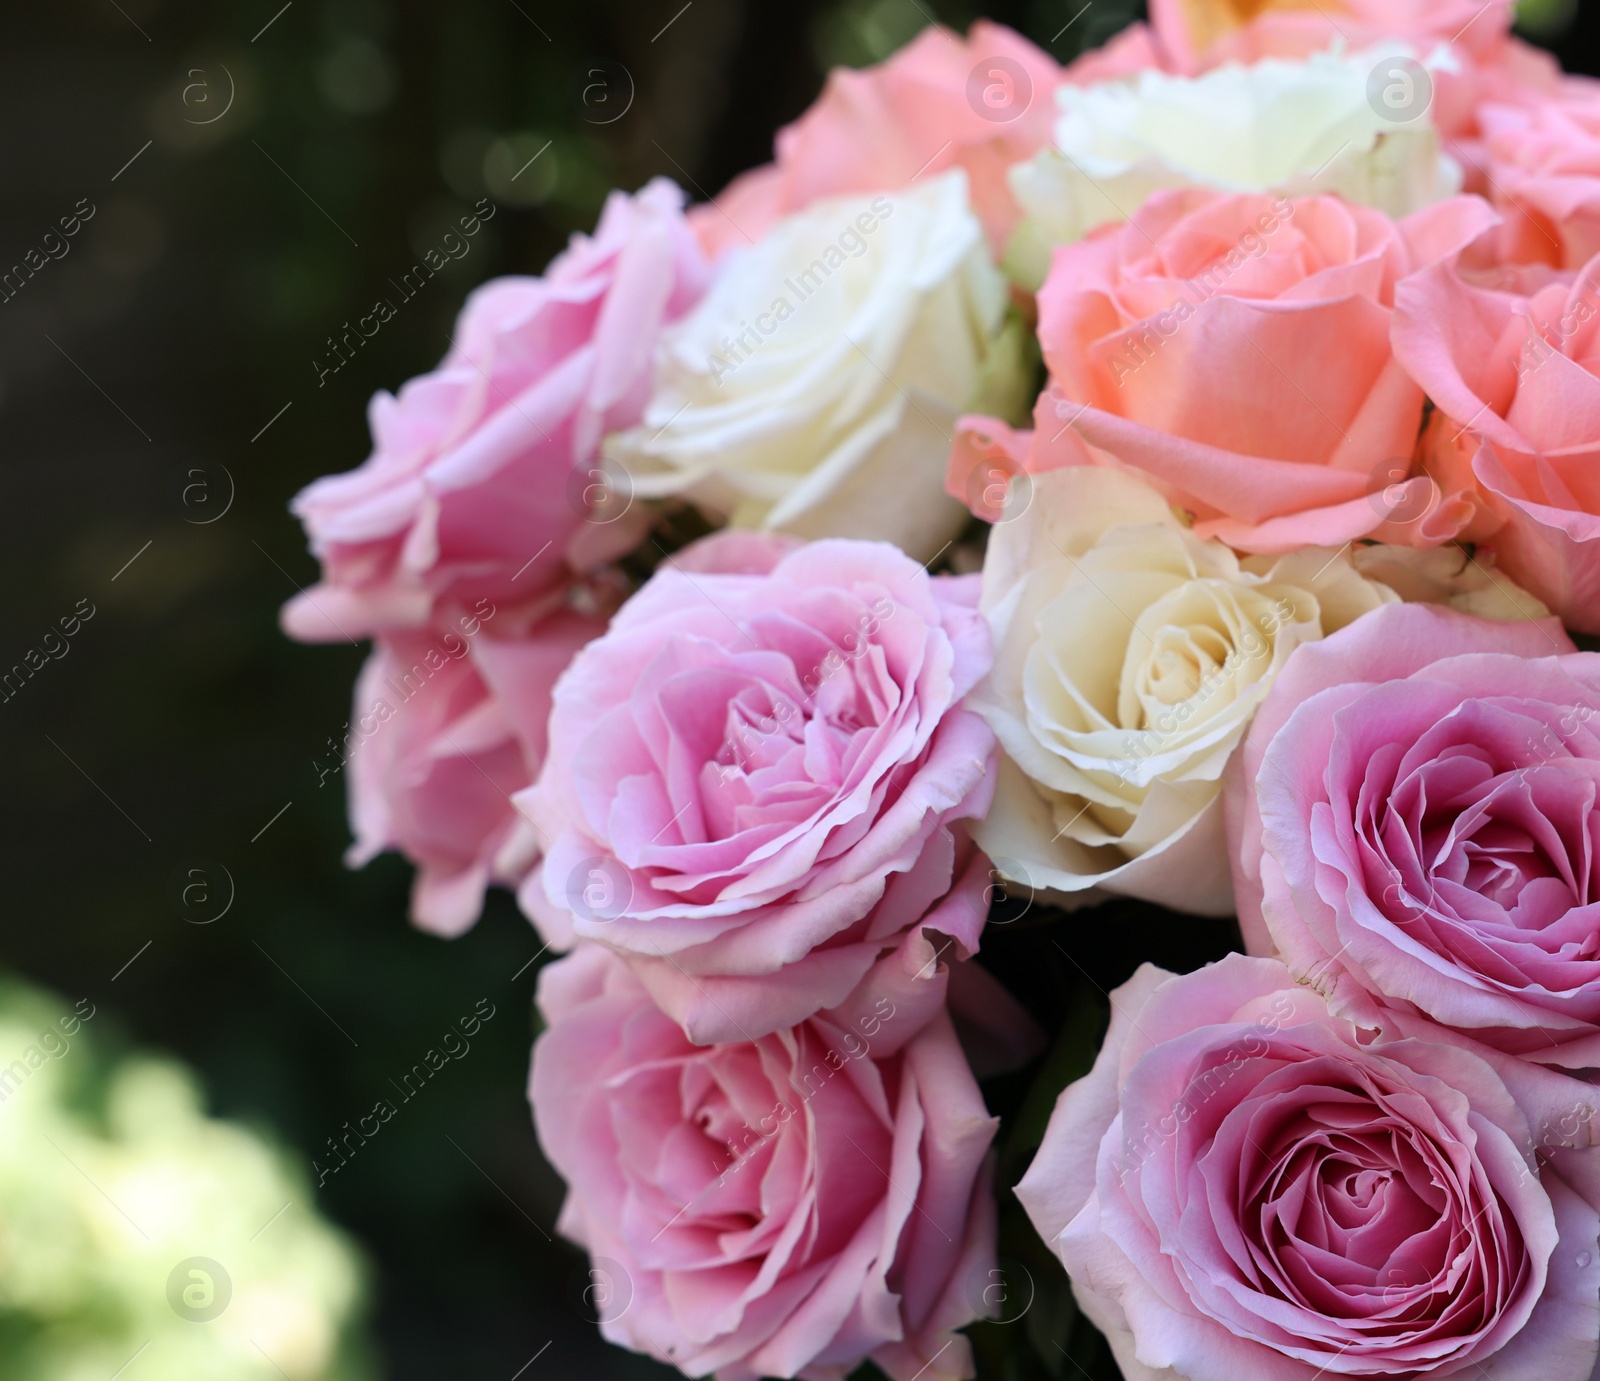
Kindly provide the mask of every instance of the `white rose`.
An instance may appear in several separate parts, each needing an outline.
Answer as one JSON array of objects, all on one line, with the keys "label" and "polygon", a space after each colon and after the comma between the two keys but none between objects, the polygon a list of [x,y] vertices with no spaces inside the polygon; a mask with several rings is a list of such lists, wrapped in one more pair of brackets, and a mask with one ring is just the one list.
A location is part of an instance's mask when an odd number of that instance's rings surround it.
[{"label": "white rose", "polygon": [[1493,555],[1472,556],[1455,544],[1431,548],[1410,548],[1379,544],[1355,546],[1353,558],[1357,571],[1392,588],[1404,601],[1440,604],[1466,614],[1495,621],[1518,621],[1550,618],[1550,608],[1493,567]]},{"label": "white rose", "polygon": [[890,540],[921,559],[932,556],[961,529],[966,511],[944,492],[944,475],[956,416],[976,406],[1008,406],[987,384],[1023,385],[1023,373],[1000,338],[1007,304],[1006,282],[989,257],[980,224],[969,208],[965,173],[954,171],[896,193],[824,201],[780,222],[759,244],[732,252],[700,306],[668,333],[659,350],[655,390],[640,426],[606,440],[605,455],[628,472],[636,493],[648,498],[682,493],[715,520],[815,537],[834,536]]},{"label": "white rose", "polygon": [[[1026,216],[1007,251],[1007,267],[1018,280],[1036,289],[1048,268],[1050,248],[1079,240],[1098,224],[1129,218],[1158,189],[1198,185],[1234,192],[1331,193],[1400,217],[1460,190],[1459,166],[1440,150],[1439,137],[1427,114],[1402,101],[1391,114],[1382,97],[1393,89],[1380,64],[1408,61],[1403,49],[1388,54],[1323,52],[1302,60],[1267,59],[1250,65],[1228,64],[1192,78],[1148,70],[1129,80],[1058,89],[1061,112],[1053,148],[1012,169],[1009,180]],[[1409,90],[1414,101],[1422,101],[1427,92],[1419,78]],[[1369,92],[1375,68],[1381,76],[1377,100]],[[1448,67],[1448,53],[1441,49],[1430,65]]]},{"label": "white rose", "polygon": [[[1201,915],[1230,915],[1233,902],[1220,799],[1220,778],[1257,708],[1292,651],[1399,597],[1355,571],[1348,553],[1309,548],[1289,555],[1240,558],[1221,542],[1201,540],[1182,524],[1158,493],[1125,472],[1071,467],[1031,478],[1032,505],[994,527],[984,567],[981,605],[995,637],[994,669],[968,702],[994,728],[1003,749],[995,804],[973,833],[1001,874],[1069,904],[1121,893]],[[1013,484],[1012,513],[1027,500],[1029,481]]]}]

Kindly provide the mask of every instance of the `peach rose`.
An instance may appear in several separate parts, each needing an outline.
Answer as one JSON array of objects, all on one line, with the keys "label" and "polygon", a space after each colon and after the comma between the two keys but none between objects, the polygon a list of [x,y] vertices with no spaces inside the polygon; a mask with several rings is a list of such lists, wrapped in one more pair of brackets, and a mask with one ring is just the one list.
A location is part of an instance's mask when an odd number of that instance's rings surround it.
[{"label": "peach rose", "polygon": [[1536,103],[1487,105],[1481,112],[1489,193],[1506,222],[1502,235],[1501,253],[1512,262],[1549,264],[1578,269],[1600,251],[1600,90],[1575,86],[1555,98]]},{"label": "peach rose", "polygon": [[966,169],[975,209],[997,254],[1002,250],[1019,215],[1006,181],[1007,170],[1048,143],[1060,68],[1051,57],[1008,28],[980,19],[965,39],[941,27],[931,27],[882,64],[864,70],[834,69],[817,103],[777,135],[775,162],[738,176],[712,204],[691,210],[690,220],[711,255],[760,239],[779,220],[824,198],[901,189],[920,177],[957,167]]},{"label": "peach rose", "polygon": [[1582,632],[1600,632],[1600,295],[1599,256],[1574,281],[1565,273],[1511,288],[1480,286],[1456,263],[1441,263],[1399,285],[1394,334],[1395,355],[1438,408],[1424,438],[1424,461],[1448,490],[1455,489],[1475,508],[1470,536],[1491,546],[1507,574],[1528,588]]},{"label": "peach rose", "polygon": [[1141,472],[1195,519],[1196,532],[1250,552],[1276,552],[1366,538],[1422,546],[1450,540],[1471,516],[1466,501],[1444,503],[1433,480],[1413,473],[1413,452],[1422,417],[1423,393],[1393,358],[1389,338],[1395,287],[1402,277],[1471,243],[1493,222],[1493,212],[1480,198],[1455,197],[1396,222],[1380,212],[1327,197],[1291,199],[1190,190],[1158,193],[1129,223],[1099,229],[1082,242],[1058,250],[1040,297],[1040,338],[1052,381],[1035,408],[1037,432],[1028,441],[990,426],[983,443],[968,430],[958,441],[946,483],[984,517],[987,504],[974,500],[974,476],[998,450],[1008,465],[1037,472],[1076,462],[1126,466]]}]

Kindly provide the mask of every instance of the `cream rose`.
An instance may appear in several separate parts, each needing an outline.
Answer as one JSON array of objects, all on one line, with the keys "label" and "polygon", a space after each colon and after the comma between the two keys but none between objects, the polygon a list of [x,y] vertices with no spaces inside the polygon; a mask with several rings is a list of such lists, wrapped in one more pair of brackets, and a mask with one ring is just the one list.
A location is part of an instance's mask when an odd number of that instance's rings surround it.
[{"label": "cream rose", "polygon": [[888,539],[919,558],[930,557],[961,528],[965,511],[944,493],[943,476],[956,417],[984,396],[1006,412],[1025,380],[1002,336],[1008,292],[969,205],[965,173],[954,171],[889,194],[824,201],[782,221],[756,245],[730,253],[707,297],[662,341],[654,391],[641,425],[607,440],[606,456],[630,475],[636,493],[648,498],[682,493],[715,520],[815,537]]},{"label": "cream rose", "polygon": [[[1268,59],[1249,65],[1232,63],[1191,78],[1148,69],[1131,80],[1059,88],[1055,146],[1011,170],[1012,188],[1026,216],[1007,250],[1007,267],[1017,279],[1035,290],[1046,274],[1052,247],[1077,241],[1099,224],[1129,218],[1158,189],[1199,185],[1232,192],[1329,193],[1401,217],[1460,190],[1460,167],[1440,150],[1439,135],[1426,114],[1427,89],[1421,78],[1385,74],[1380,62],[1416,64],[1400,51],[1390,55],[1319,53],[1300,61]],[[1378,72],[1378,98],[1371,97],[1375,68]],[[1435,65],[1450,61],[1442,49]]]},{"label": "cream rose", "polygon": [[1065,902],[1103,899],[1086,893],[1131,895],[1197,914],[1229,915],[1233,901],[1220,804],[1220,778],[1252,715],[1291,653],[1399,596],[1355,571],[1349,553],[1310,548],[1284,556],[1240,558],[1220,542],[1197,539],[1152,488],[1120,471],[1071,467],[1017,482],[1010,499],[1011,516],[992,531],[984,568],[981,606],[995,635],[995,666],[968,702],[995,730],[1004,751],[994,805],[974,834],[1001,874]]}]

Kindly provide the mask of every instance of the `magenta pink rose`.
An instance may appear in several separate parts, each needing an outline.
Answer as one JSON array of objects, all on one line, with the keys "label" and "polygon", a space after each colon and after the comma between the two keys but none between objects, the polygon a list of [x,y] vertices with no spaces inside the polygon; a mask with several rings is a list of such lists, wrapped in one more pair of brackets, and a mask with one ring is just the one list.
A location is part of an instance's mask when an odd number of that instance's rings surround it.
[{"label": "magenta pink rose", "polygon": [[[1417,1012],[1505,1051],[1573,1069],[1600,1065],[1600,669],[1600,655],[1575,652],[1553,623],[1497,625],[1410,606],[1392,606],[1295,657],[1257,715],[1238,771],[1254,785],[1251,815],[1237,814],[1239,897],[1252,950],[1274,944],[1295,975],[1322,988],[1341,1012],[1366,1001]],[[1259,819],[1259,849],[1249,842]]]},{"label": "magenta pink rose", "polygon": [[910,937],[904,950],[889,957],[836,1009],[753,1040],[696,1047],[650,1000],[627,967],[602,947],[586,945],[540,974],[539,1005],[549,1026],[534,1048],[530,1095],[542,1148],[570,1186],[560,1230],[587,1249],[607,1294],[598,1311],[604,1336],[696,1375],[738,1381],[768,1377],[843,1378],[868,1356],[895,1381],[953,1381],[974,1376],[970,1347],[954,1330],[979,1316],[994,1260],[995,1211],[986,1156],[995,1130],[942,1005],[943,987]]},{"label": "magenta pink rose", "polygon": [[293,503],[324,566],[323,581],[285,606],[284,623],[290,635],[310,641],[331,641],[424,626],[437,610],[478,601],[557,604],[570,576],[626,552],[639,533],[627,492],[602,473],[597,456],[601,435],[638,423],[651,386],[655,346],[663,326],[692,308],[707,284],[710,269],[682,215],[682,192],[662,178],[632,197],[613,192],[593,238],[578,236],[542,277],[500,278],[473,292],[461,316],[452,348],[438,369],[405,385],[398,398],[379,392],[370,408],[374,455],[360,469],[313,482]]},{"label": "magenta pink rose", "polygon": [[1591,1142],[1598,1094],[1587,1084],[1513,1060],[1487,1058],[1470,1042],[1408,1017],[1382,1041],[1335,1015],[1279,962],[1236,955],[1182,978],[1147,965],[1112,996],[1112,1025],[1092,1072],[1061,1095],[1040,1150],[1017,1191],[1034,1224],[1065,1262],[1082,1309],[1106,1334],[1127,1381],[1314,1381],[1320,1377],[1452,1377],[1506,1381],[1589,1381],[1600,1346],[1595,1300],[1600,1290],[1600,1152],[1567,1148]]},{"label": "magenta pink rose", "polygon": [[459,935],[477,919],[490,882],[516,886],[538,856],[538,836],[512,805],[511,794],[531,784],[544,758],[547,722],[554,682],[579,648],[604,630],[604,620],[564,611],[548,616],[520,635],[504,627],[489,635],[480,616],[494,617],[494,607],[483,601],[453,628],[403,633],[379,639],[357,682],[353,715],[347,735],[350,815],[356,837],[346,860],[357,868],[385,849],[400,849],[417,867],[410,914],[419,927],[444,935]]},{"label": "magenta pink rose", "polygon": [[981,870],[950,826],[985,811],[993,790],[994,735],[959,703],[990,665],[988,628],[977,611],[977,578],[936,578],[891,545],[845,539],[797,545],[743,534],[712,540],[656,574],[576,660],[556,688],[548,756],[536,787],[518,799],[548,841],[545,861],[520,891],[523,906],[558,947],[577,937],[601,941],[627,958],[660,1004],[700,1042],[756,1037],[842,1000],[877,959],[949,892],[958,865],[964,876],[936,922],[970,954],[983,920]]},{"label": "magenta pink rose", "polygon": [[1437,409],[1423,440],[1423,460],[1447,490],[1458,490],[1483,510],[1468,536],[1488,544],[1503,569],[1581,631],[1600,632],[1600,298],[1596,295],[1599,255],[1579,274],[1536,267],[1500,271],[1492,285],[1453,260],[1441,263],[1399,285],[1393,338],[1397,358],[1428,393]]}]

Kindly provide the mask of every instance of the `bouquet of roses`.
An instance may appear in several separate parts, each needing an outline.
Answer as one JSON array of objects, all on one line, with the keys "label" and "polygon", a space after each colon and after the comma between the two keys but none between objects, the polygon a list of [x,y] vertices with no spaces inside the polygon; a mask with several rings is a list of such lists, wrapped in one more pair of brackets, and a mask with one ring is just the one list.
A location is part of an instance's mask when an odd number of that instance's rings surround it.
[{"label": "bouquet of roses", "polygon": [[[590,1253],[605,1336],[699,1376],[837,1381],[868,1359],[895,1381],[975,1376],[974,1337],[997,1376],[1063,1375],[1075,1315],[1099,1328],[1128,1381],[1313,1381],[1322,1375],[1588,1381],[1600,1350],[1600,658],[1571,639],[1600,633],[1600,89],[1512,38],[1507,0],[1345,0],[1338,5],[1152,0],[1152,17],[1066,69],[1011,31],[980,21],[966,38],[934,27],[877,69],[834,72],[817,104],[777,136],[775,159],[697,207],[666,179],[624,194],[540,276],[497,279],[472,294],[442,365],[372,404],[373,458],[295,501],[325,575],[284,613],[297,638],[372,637],[348,744],[355,863],[396,848],[415,861],[414,923],[450,936],[472,925],[490,884],[509,886],[548,948],[529,1092],[542,1147],[570,1186],[561,1229]],[[1144,963],[1113,994],[1099,1058],[1074,1061],[1082,989],[1018,1000],[982,949],[998,925],[1070,957],[1076,936],[1175,912],[1240,920],[1235,952],[1179,977],[1170,922],[1121,936]],[[1007,1313],[996,1235],[1022,1242],[1019,1204],[1072,1283],[999,1344],[973,1324]]]}]

